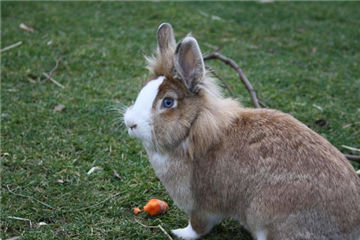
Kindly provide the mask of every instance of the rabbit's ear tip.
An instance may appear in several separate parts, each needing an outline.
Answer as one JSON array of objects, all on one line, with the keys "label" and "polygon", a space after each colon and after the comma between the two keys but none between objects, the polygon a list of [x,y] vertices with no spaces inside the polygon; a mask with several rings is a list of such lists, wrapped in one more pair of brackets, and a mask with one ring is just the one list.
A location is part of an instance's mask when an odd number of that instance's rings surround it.
[{"label": "rabbit's ear tip", "polygon": [[159,29],[165,27],[171,27],[171,24],[166,22],[164,22],[160,24],[158,28]]},{"label": "rabbit's ear tip", "polygon": [[164,22],[160,24],[158,28],[158,31],[164,28],[172,28],[171,24],[167,23],[168,22]]},{"label": "rabbit's ear tip", "polygon": [[190,36],[186,36],[181,42],[182,44],[197,43],[197,41],[194,37]]}]

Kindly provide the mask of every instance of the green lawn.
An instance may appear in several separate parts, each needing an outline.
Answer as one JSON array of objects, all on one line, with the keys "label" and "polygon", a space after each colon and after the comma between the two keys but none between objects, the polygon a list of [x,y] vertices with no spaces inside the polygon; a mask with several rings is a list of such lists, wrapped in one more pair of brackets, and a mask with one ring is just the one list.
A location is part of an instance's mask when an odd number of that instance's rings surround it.
[{"label": "green lawn", "polygon": [[[134,220],[153,226],[160,225],[167,230],[185,226],[188,218],[172,202],[149,165],[145,152],[140,143],[128,137],[125,129],[120,126],[120,115],[115,109],[128,105],[134,100],[141,84],[148,76],[143,55],[151,54],[156,45],[156,28],[162,22],[167,21],[173,24],[178,40],[191,31],[198,40],[204,53],[209,53],[224,44],[223,54],[235,60],[246,74],[264,103],[271,107],[291,114],[325,137],[344,153],[353,153],[341,146],[360,147],[360,2],[273,3],[237,2],[75,2],[37,2],[1,2],[1,49],[21,40],[23,45],[1,53],[1,239],[18,236],[28,239],[168,239],[160,229],[145,228]],[[251,106],[249,95],[233,70],[221,62],[206,62],[226,79],[245,106]],[[248,235],[233,221],[226,220],[204,239],[251,239]],[[136,206],[143,206],[149,198],[159,198],[168,202],[171,208],[166,214],[152,218],[143,213],[134,217],[131,210]],[[48,81],[44,83],[42,74],[51,70],[59,56],[65,56],[52,77],[66,87],[65,90]],[[20,22],[34,28],[31,34],[19,28]],[[321,119],[327,120],[327,127],[320,127],[315,122]],[[54,107],[62,103],[66,109],[54,112]],[[90,175],[86,174],[94,166],[102,167]],[[27,222],[12,217],[31,219],[33,227]],[[120,179],[114,177],[113,170],[120,174]],[[48,224],[39,227],[40,221]]]}]

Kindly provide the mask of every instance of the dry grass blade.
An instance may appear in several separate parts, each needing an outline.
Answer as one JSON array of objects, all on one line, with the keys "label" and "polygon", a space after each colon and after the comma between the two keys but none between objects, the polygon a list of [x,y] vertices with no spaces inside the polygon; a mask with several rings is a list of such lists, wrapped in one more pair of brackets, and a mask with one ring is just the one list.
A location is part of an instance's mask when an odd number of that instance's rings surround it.
[{"label": "dry grass blade", "polygon": [[136,219],[134,219],[137,223],[146,228],[153,228],[151,229],[157,228],[161,230],[170,240],[174,240],[173,239],[166,231],[161,225],[153,226],[148,226],[142,223]]},{"label": "dry grass blade", "polygon": [[5,240],[16,240],[21,238],[21,236],[14,236],[16,237],[12,237]]},{"label": "dry grass blade", "polygon": [[22,43],[22,41],[20,41],[16,43],[6,47],[2,49],[0,49],[0,53],[2,53],[16,47],[20,46]]},{"label": "dry grass blade", "polygon": [[360,152],[360,149],[354,147],[343,145],[342,146],[342,147],[352,151],[355,151]]},{"label": "dry grass blade", "polygon": [[6,186],[7,188],[10,193],[14,195],[22,197],[27,198],[34,200],[42,205],[43,205],[51,209],[55,209],[55,208],[39,200],[34,197],[21,194],[16,193],[11,190],[7,184]]},{"label": "dry grass blade", "polygon": [[8,216],[7,218],[12,219],[23,221],[28,221],[31,229],[33,228],[33,225],[31,220],[30,219],[17,217],[12,216]]},{"label": "dry grass blade", "polygon": [[46,78],[52,82],[56,85],[63,89],[65,89],[65,87],[54,79],[47,74],[45,73],[42,74],[46,77]]}]

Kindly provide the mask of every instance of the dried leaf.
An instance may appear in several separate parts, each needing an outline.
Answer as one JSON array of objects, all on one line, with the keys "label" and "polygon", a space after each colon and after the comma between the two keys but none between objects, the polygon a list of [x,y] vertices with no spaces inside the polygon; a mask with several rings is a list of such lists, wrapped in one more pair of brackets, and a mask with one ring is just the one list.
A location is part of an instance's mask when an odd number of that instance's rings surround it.
[{"label": "dried leaf", "polygon": [[55,106],[53,110],[56,112],[59,112],[65,109],[65,106],[62,104],[58,104],[60,105]]},{"label": "dried leaf", "polygon": [[25,25],[26,24],[22,23],[19,25],[20,28],[31,33],[35,32],[34,31],[34,29]]},{"label": "dried leaf", "polygon": [[313,107],[321,111],[323,111],[323,108],[321,106],[314,104],[313,103]]},{"label": "dried leaf", "polygon": [[89,175],[96,171],[96,170],[100,170],[101,168],[97,166],[96,167],[92,167],[87,173]]},{"label": "dried leaf", "polygon": [[305,30],[301,28],[296,30],[299,32],[302,33],[306,32],[305,31]]},{"label": "dried leaf", "polygon": [[41,228],[39,227],[44,226],[48,225],[48,224],[44,222],[40,222],[37,224],[37,228]]},{"label": "dried leaf", "polygon": [[57,183],[62,184],[65,182],[61,179],[60,179],[56,181]]},{"label": "dried leaf", "polygon": [[120,180],[121,180],[121,176],[118,174],[116,170],[114,170],[113,173],[114,177]]},{"label": "dried leaf", "polygon": [[214,15],[212,15],[211,18],[213,20],[224,21],[221,17]]}]

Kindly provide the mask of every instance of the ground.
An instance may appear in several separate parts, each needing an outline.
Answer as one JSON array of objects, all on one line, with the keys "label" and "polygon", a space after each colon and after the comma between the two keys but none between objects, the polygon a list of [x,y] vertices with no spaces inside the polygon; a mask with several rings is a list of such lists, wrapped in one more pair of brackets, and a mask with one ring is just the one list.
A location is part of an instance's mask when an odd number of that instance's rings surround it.
[{"label": "ground", "polygon": [[[161,225],[166,231],[187,226],[187,216],[175,206],[156,177],[139,142],[128,137],[125,129],[120,126],[121,117],[116,108],[132,104],[142,83],[149,75],[145,68],[143,54],[151,54],[156,45],[156,28],[163,21],[172,23],[178,40],[191,31],[198,40],[204,53],[208,53],[225,44],[222,53],[236,61],[252,83],[262,101],[268,106],[291,114],[325,137],[342,152],[355,154],[342,146],[360,147],[360,27],[359,2],[302,2],[270,3],[246,2],[9,2],[1,2],[1,49],[22,40],[22,45],[1,53],[1,239],[19,236],[23,239],[168,239],[160,229],[143,227],[137,221],[150,226]],[[252,106],[248,93],[231,68],[213,60],[208,62],[230,85],[244,106]],[[251,239],[248,235],[233,221],[226,220],[204,239]],[[153,218],[144,213],[134,217],[131,208],[144,205],[151,197],[168,201],[170,209],[166,214]],[[64,56],[52,77],[66,88],[61,88],[49,81],[44,81],[43,73],[51,70],[60,56]],[[32,34],[19,28],[20,22],[36,30]],[[93,167],[101,168],[88,176],[87,173]],[[66,107],[59,111],[53,109],[61,103]],[[14,217],[30,219],[33,226],[29,228],[29,222]],[[40,221],[48,224],[39,227]],[[120,177],[113,176],[115,170]]]}]

